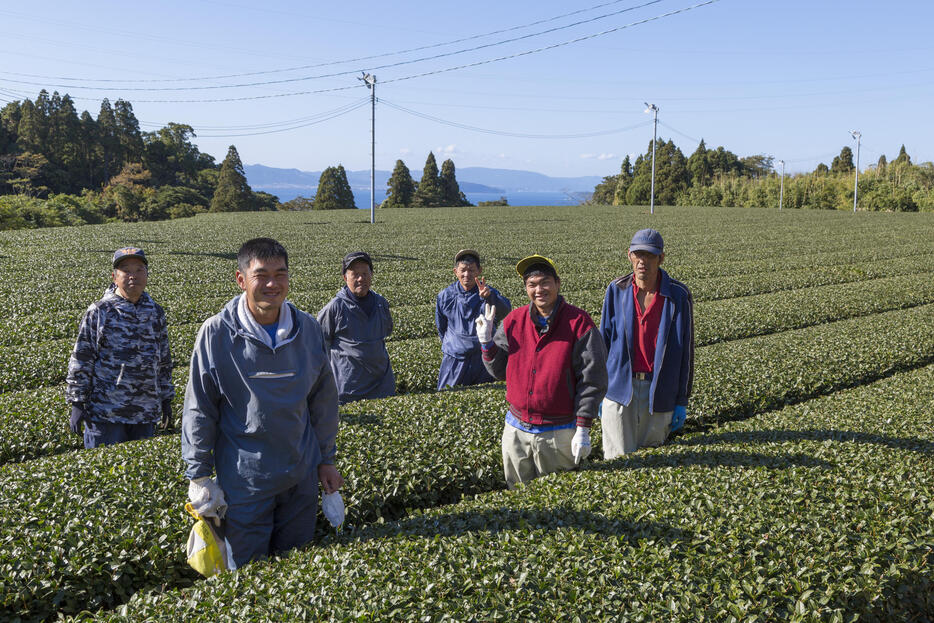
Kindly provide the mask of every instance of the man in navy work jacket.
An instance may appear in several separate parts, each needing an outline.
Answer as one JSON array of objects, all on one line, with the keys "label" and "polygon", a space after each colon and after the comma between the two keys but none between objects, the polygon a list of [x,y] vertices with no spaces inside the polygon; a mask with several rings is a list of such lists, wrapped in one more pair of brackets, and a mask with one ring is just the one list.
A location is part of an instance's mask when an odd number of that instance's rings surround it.
[{"label": "man in navy work jacket", "polygon": [[634,234],[627,254],[634,272],[611,282],[607,289],[602,310],[600,329],[607,346],[609,385],[602,407],[602,427],[605,458],[611,459],[646,446],[662,445],[671,431],[678,430],[685,422],[688,399],[692,391],[694,354],[693,299],[687,287],[659,267],[664,259],[662,235],[652,229],[643,229]]},{"label": "man in navy work jacket", "polygon": [[334,464],[338,423],[337,393],[320,326],[314,318],[286,301],[289,285],[288,255],[280,243],[265,237],[245,242],[238,253],[236,279],[243,293],[233,298],[221,312],[204,322],[195,341],[183,411],[181,444],[192,505],[202,517],[213,517],[225,539],[228,569],[237,568],[252,560],[302,545],[314,537],[318,503],[319,484],[330,494],[344,483]]},{"label": "man in navy work jacket", "polygon": [[588,313],[565,302],[560,295],[560,281],[554,263],[546,257],[535,255],[521,260],[515,269],[523,279],[530,304],[508,313],[497,333],[493,334],[493,310],[488,306],[477,322],[478,335],[482,344],[484,364],[492,375],[506,382],[506,398],[509,406],[502,437],[502,452],[505,478],[509,488],[555,471],[572,469],[591,453],[590,427],[607,387],[606,353],[603,341]]},{"label": "man in navy work jacket", "polygon": [[442,343],[442,358],[437,387],[440,391],[447,386],[472,385],[494,381],[484,367],[474,321],[483,313],[484,302],[492,305],[495,311],[495,323],[501,320],[511,311],[511,302],[492,287],[483,280],[479,254],[472,249],[465,249],[457,252],[454,258],[454,274],[457,280],[438,294],[436,302],[435,319],[437,330]]},{"label": "man in navy work jacket", "polygon": [[395,380],[385,342],[392,331],[393,325],[388,303],[383,297],[371,290],[373,267],[371,257],[366,252],[358,251],[346,254],[341,265],[345,285],[319,313],[317,319],[322,329],[338,391],[338,398],[340,405],[355,400],[392,396],[395,392]]}]

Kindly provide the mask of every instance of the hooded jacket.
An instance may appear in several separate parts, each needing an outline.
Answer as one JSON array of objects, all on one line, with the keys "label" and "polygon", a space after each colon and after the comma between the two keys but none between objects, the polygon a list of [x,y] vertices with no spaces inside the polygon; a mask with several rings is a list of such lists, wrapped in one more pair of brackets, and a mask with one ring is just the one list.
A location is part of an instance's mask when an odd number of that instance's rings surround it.
[{"label": "hooded jacket", "polygon": [[386,397],[395,394],[395,380],[385,342],[394,328],[388,303],[382,296],[371,290],[368,295],[376,298],[372,314],[368,315],[360,306],[355,295],[345,286],[336,295],[318,314],[317,319],[322,329],[338,391],[339,400],[341,404],[354,400]]},{"label": "hooded jacket", "polygon": [[129,424],[154,423],[161,419],[161,402],[174,397],[171,357],[164,311],[147,293],[143,293],[137,303],[133,303],[117,294],[115,285],[111,285],[100,300],[90,305],[81,321],[76,342],[69,361],[66,383],[66,401],[85,405],[88,419],[92,421]]},{"label": "hooded jacket", "polygon": [[337,391],[327,356],[322,331],[315,318],[287,303],[282,309],[292,314],[292,331],[272,348],[241,324],[236,312],[240,295],[231,300],[221,312],[205,321],[197,335],[193,351],[182,421],[182,456],[187,466],[185,477],[192,479],[211,475],[214,470],[229,503],[236,504],[277,495],[309,477],[317,478],[315,470],[320,463],[334,463],[338,422]]},{"label": "hooded jacket", "polygon": [[[485,301],[479,295],[479,289],[475,286],[465,292],[460,282],[456,281],[438,293],[436,301],[435,321],[442,344],[442,353],[447,356],[463,359],[480,354],[480,344],[476,333],[475,320],[482,312]],[[496,323],[500,321],[512,310],[510,301],[494,288],[490,287],[491,293],[489,301],[495,308]]]},{"label": "hooded jacket", "polygon": [[[693,298],[685,284],[671,278],[666,271],[659,269],[661,277],[659,293],[665,298],[659,325],[649,397],[649,411],[661,413],[673,410],[675,406],[686,406],[693,387],[694,342],[693,311]],[[633,398],[631,358],[634,326],[633,274],[612,281],[607,289],[601,315],[600,329],[607,347],[607,365],[610,383],[605,397],[627,407]]]}]

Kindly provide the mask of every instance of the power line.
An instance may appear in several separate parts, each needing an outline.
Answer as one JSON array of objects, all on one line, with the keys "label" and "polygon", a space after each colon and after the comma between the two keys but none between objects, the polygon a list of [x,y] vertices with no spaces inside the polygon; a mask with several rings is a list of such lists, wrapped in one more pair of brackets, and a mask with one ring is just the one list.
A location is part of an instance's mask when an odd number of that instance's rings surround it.
[{"label": "power line", "polygon": [[[655,21],[719,2],[721,0],[707,0],[697,4],[588,35],[530,50],[494,58],[402,77],[392,79],[382,80],[382,83],[404,81],[504,61],[558,48],[603,36],[636,26]],[[352,85],[322,89],[261,95],[224,98],[186,99],[133,99],[137,103],[215,103],[248,101],[335,92],[353,89],[358,87]],[[76,100],[86,100],[97,101],[92,98],[72,97]]]},{"label": "power line", "polygon": [[199,138],[218,138],[239,137],[263,135],[285,132],[307,127],[329,121],[338,117],[342,116],[369,104],[369,97],[364,99],[346,107],[339,112],[315,120],[286,127],[262,131],[238,133],[226,134],[198,134]]},{"label": "power line", "polygon": [[[500,46],[594,22],[661,2],[664,0],[650,0],[642,4],[560,26],[499,41],[453,51],[380,65],[370,68],[372,71],[392,68],[454,56]],[[181,87],[122,87],[118,90],[153,92],[210,90],[266,86],[345,76],[358,73],[360,69],[354,69],[319,75],[224,85],[187,86]],[[86,90],[109,90],[113,87],[103,87],[57,84],[50,84],[12,79],[4,79],[8,82],[53,88],[66,88]],[[619,29],[612,29],[596,35],[614,32]],[[708,0],[705,4],[710,4],[720,0]],[[672,15],[681,11],[675,11],[667,15]],[[578,40],[583,40],[590,37],[585,37]]]},{"label": "power line", "polygon": [[677,134],[694,142],[699,144],[700,140],[688,135],[669,125],[663,122],[659,121],[659,124]]},{"label": "power line", "polygon": [[[299,118],[265,123],[231,126],[212,126],[188,123],[199,132],[206,131],[239,131],[272,129],[277,127],[292,126],[303,127],[299,124],[316,121],[325,117],[332,118],[350,110],[355,110],[359,105],[369,102],[369,98],[362,98],[334,109]],[[140,126],[162,128],[166,124],[144,121],[140,121]]]},{"label": "power line", "polygon": [[505,131],[484,128],[447,120],[403,107],[383,99],[379,99],[379,102],[389,107],[411,115],[449,126],[482,133],[509,137],[539,139],[570,139],[596,137],[629,131],[651,124],[653,122],[642,122],[628,127],[582,133],[564,134],[536,134]]},{"label": "power line", "polygon": [[[157,83],[214,80],[289,72],[343,64],[394,56],[447,46],[523,29],[562,19],[590,11],[620,3],[627,0],[615,0],[560,15],[524,24],[440,43],[421,46],[393,52],[364,56],[342,60],[279,69],[221,75],[183,78],[155,79],[95,79],[52,76],[13,72],[0,72],[4,74],[55,80],[96,82],[139,83]],[[656,0],[627,10],[638,9],[664,0]]]}]

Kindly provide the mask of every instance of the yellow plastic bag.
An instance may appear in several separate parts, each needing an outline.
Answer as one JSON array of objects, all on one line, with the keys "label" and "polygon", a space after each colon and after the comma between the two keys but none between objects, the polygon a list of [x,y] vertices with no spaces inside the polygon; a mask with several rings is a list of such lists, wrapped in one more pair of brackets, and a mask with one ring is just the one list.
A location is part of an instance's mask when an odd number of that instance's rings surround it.
[{"label": "yellow plastic bag", "polygon": [[187,561],[189,565],[205,577],[209,577],[226,570],[226,549],[224,541],[217,534],[210,520],[206,520],[195,512],[189,502],[184,508],[197,520],[190,532],[187,544]]}]

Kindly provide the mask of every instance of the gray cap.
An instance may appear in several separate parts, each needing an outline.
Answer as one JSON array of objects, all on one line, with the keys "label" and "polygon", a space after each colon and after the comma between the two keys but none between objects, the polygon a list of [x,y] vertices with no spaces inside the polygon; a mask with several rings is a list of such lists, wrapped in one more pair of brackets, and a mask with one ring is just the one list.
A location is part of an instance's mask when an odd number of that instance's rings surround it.
[{"label": "gray cap", "polygon": [[629,251],[648,251],[656,255],[660,255],[663,251],[664,245],[662,237],[659,232],[653,229],[644,229],[635,233],[629,247]]}]

